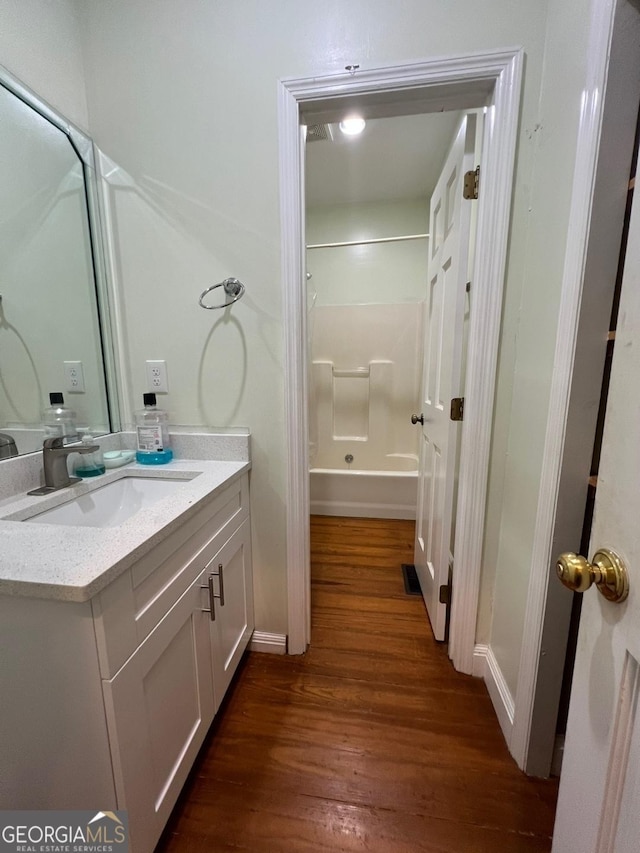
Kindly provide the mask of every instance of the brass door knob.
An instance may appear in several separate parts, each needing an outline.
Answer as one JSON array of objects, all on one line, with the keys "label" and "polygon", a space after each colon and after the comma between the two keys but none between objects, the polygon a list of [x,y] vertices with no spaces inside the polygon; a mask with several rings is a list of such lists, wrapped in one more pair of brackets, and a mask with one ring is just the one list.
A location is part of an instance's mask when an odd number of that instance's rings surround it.
[{"label": "brass door knob", "polygon": [[414,426],[418,423],[424,425],[424,418],[423,414],[418,415],[416,414],[412,414],[411,417],[411,422]]},{"label": "brass door knob", "polygon": [[556,571],[559,579],[566,587],[576,592],[583,593],[595,584],[602,595],[610,601],[620,603],[627,598],[629,590],[628,572],[625,565],[621,559],[615,552],[604,548],[598,550],[594,555],[592,564],[588,562],[583,556],[572,553],[564,553],[559,556],[556,565]]}]

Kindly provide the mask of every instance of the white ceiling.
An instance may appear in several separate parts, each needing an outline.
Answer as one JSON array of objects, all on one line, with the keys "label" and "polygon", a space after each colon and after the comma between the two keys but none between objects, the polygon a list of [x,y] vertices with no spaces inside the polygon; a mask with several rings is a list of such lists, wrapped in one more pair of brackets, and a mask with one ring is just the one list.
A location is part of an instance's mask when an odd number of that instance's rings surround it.
[{"label": "white ceiling", "polygon": [[309,142],[306,147],[306,203],[308,207],[339,204],[406,199],[427,198],[431,195],[460,117],[457,111],[369,120],[363,133],[356,137],[348,137],[341,133],[337,124],[331,125],[333,140]]}]

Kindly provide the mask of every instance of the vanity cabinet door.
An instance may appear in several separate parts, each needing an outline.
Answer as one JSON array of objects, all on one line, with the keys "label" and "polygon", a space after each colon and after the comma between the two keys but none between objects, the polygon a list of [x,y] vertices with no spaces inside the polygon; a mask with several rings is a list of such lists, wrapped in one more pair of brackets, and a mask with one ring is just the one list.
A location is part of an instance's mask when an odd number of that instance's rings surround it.
[{"label": "vanity cabinet door", "polygon": [[215,620],[210,623],[215,699],[217,711],[254,629],[252,567],[250,530],[250,522],[247,518],[235,533],[212,559],[205,570],[207,577],[212,573],[215,611]]},{"label": "vanity cabinet door", "polygon": [[119,808],[128,809],[133,853],[146,853],[153,850],[214,716],[209,614],[203,611],[208,607],[205,569],[159,623],[114,677],[103,684]]}]

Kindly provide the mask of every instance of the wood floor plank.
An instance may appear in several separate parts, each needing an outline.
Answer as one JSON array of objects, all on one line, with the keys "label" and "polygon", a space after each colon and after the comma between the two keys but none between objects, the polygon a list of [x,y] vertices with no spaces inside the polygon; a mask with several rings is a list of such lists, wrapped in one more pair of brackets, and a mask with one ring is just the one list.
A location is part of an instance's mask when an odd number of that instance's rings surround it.
[{"label": "wood floor plank", "polygon": [[[418,630],[426,639],[427,634],[423,634],[423,618],[416,618],[415,614],[409,613],[398,615],[391,621],[384,612],[374,613],[363,613],[359,611],[350,612],[348,627],[350,631],[371,635],[377,637],[379,646],[387,645],[393,642],[395,637],[415,637]],[[333,629],[344,628],[345,616],[343,610],[336,608],[320,608],[314,613],[316,626]],[[312,628],[312,642],[314,641]]]},{"label": "wood floor plank", "polygon": [[[541,853],[548,849],[545,839],[514,833],[504,834],[489,828],[453,823],[444,819],[394,813],[390,811],[297,794],[284,793],[252,785],[234,786],[220,782],[211,785],[209,798],[197,796],[190,801],[167,839],[165,850],[169,853],[229,850],[266,851],[273,853],[315,853],[322,851],[385,853],[444,853],[468,851],[475,853],[496,853],[500,851],[515,853]],[[240,798],[246,807],[239,811],[236,804]]]},{"label": "wood floor plank", "polygon": [[399,565],[412,560],[414,524],[407,521],[313,517],[312,522],[312,642],[307,654],[299,656],[246,655],[158,847],[158,853],[206,853],[229,850],[275,853],[317,853],[327,851],[390,853],[498,853],[549,853],[558,785],[524,777],[510,757],[483,682],[454,672],[445,646],[434,641],[421,597],[406,595]]},{"label": "wood floor plank", "polygon": [[[284,711],[280,704],[267,704],[247,691],[247,696],[235,708],[241,720],[225,727],[224,734],[241,734],[239,726],[247,722],[256,736],[267,738],[284,715],[289,730],[286,736],[295,744],[317,744],[321,749],[324,742],[357,752],[392,760],[394,756],[411,755],[419,751],[430,755],[430,764],[446,763],[451,761],[447,751],[458,753],[457,762],[469,767],[480,761],[487,772],[503,772],[506,748],[494,731],[481,722],[466,725],[461,721],[441,717],[426,724],[399,716],[393,718],[394,725],[390,727],[388,718],[375,718],[370,715],[352,714],[337,717],[332,708],[291,705]],[[490,759],[485,753],[490,750],[494,753]]]},{"label": "wood floor plank", "polygon": [[[451,690],[451,668],[448,661],[444,663],[430,660],[422,649],[414,644],[407,644],[406,654],[397,656],[380,649],[376,642],[376,651],[346,649],[332,645],[325,647],[319,643],[310,647],[302,665],[309,674],[323,675],[338,678],[344,677],[344,672],[349,672],[351,678],[374,682],[381,682],[403,690],[406,685],[422,685],[425,691]],[[483,684],[471,676],[461,676],[454,690],[459,694],[480,695],[489,701]],[[291,672],[296,671],[294,665]]]},{"label": "wood floor plank", "polygon": [[360,626],[360,630],[354,630],[350,625],[346,625],[338,619],[328,620],[326,625],[318,625],[318,614],[312,629],[312,638],[311,649],[320,648],[326,649],[330,653],[334,651],[343,651],[354,655],[359,653],[372,655],[397,656],[398,660],[414,660],[422,666],[437,667],[451,675],[452,668],[446,657],[446,650],[433,649],[434,641],[421,630],[401,636],[395,635],[392,648],[386,643],[382,643],[379,636],[371,625],[369,631],[365,630],[366,626]]},{"label": "wood floor plank", "polygon": [[[453,766],[429,766],[426,755],[417,752],[411,760],[403,761],[404,757],[386,760],[326,746],[322,749],[301,748],[282,739],[268,740],[244,734],[236,738],[220,736],[203,767],[203,775],[197,784],[198,797],[212,798],[212,783],[224,782],[236,786],[251,778],[251,784],[266,789],[321,798],[394,812],[398,815],[419,815],[500,830],[550,837],[553,821],[553,808],[537,793],[535,784],[526,779]],[[236,756],[241,753],[250,756],[248,766],[239,766]]]},{"label": "wood floor plank", "polygon": [[395,614],[401,617],[410,617],[424,622],[425,612],[423,601],[416,596],[414,602],[408,604],[406,593],[395,584],[377,583],[375,592],[355,592],[344,582],[333,582],[329,583],[314,583],[312,591],[313,608],[319,612],[325,609],[353,610],[354,596],[358,599],[359,603],[358,607],[360,614],[369,611],[383,611],[385,615]]},{"label": "wood floor plank", "polygon": [[[305,670],[304,674],[294,668],[281,672],[271,670],[266,684],[262,673],[247,673],[244,682],[245,689],[252,689],[262,697],[264,705],[270,704],[287,710],[293,707],[311,710],[321,708],[339,718],[353,717],[362,725],[373,725],[374,721],[390,718],[416,729],[426,729],[430,726],[458,725],[488,727],[497,734],[499,743],[502,736],[493,724],[490,713],[491,707],[489,698],[484,693],[466,694],[464,703],[459,692],[451,689],[430,689],[424,685],[398,687],[399,685],[358,679],[336,678],[332,676],[319,675]],[[402,705],[396,699],[401,688],[403,696]]]}]

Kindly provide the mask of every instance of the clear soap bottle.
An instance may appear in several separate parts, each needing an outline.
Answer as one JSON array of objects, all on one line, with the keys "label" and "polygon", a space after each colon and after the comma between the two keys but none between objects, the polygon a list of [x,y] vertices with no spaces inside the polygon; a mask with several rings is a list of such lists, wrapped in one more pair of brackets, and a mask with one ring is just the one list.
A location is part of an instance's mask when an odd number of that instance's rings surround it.
[{"label": "clear soap bottle", "polygon": [[64,405],[64,398],[62,393],[58,392],[52,392],[49,395],[50,406],[44,410],[43,417],[43,429],[45,438],[64,437],[70,440],[78,440],[77,428],[75,421],[75,412]]},{"label": "clear soap bottle", "polygon": [[170,462],[173,457],[173,453],[170,444],[167,413],[156,406],[156,395],[152,393],[144,393],[143,398],[144,408],[136,413],[136,423],[137,443],[136,462],[149,465],[164,464]]}]

